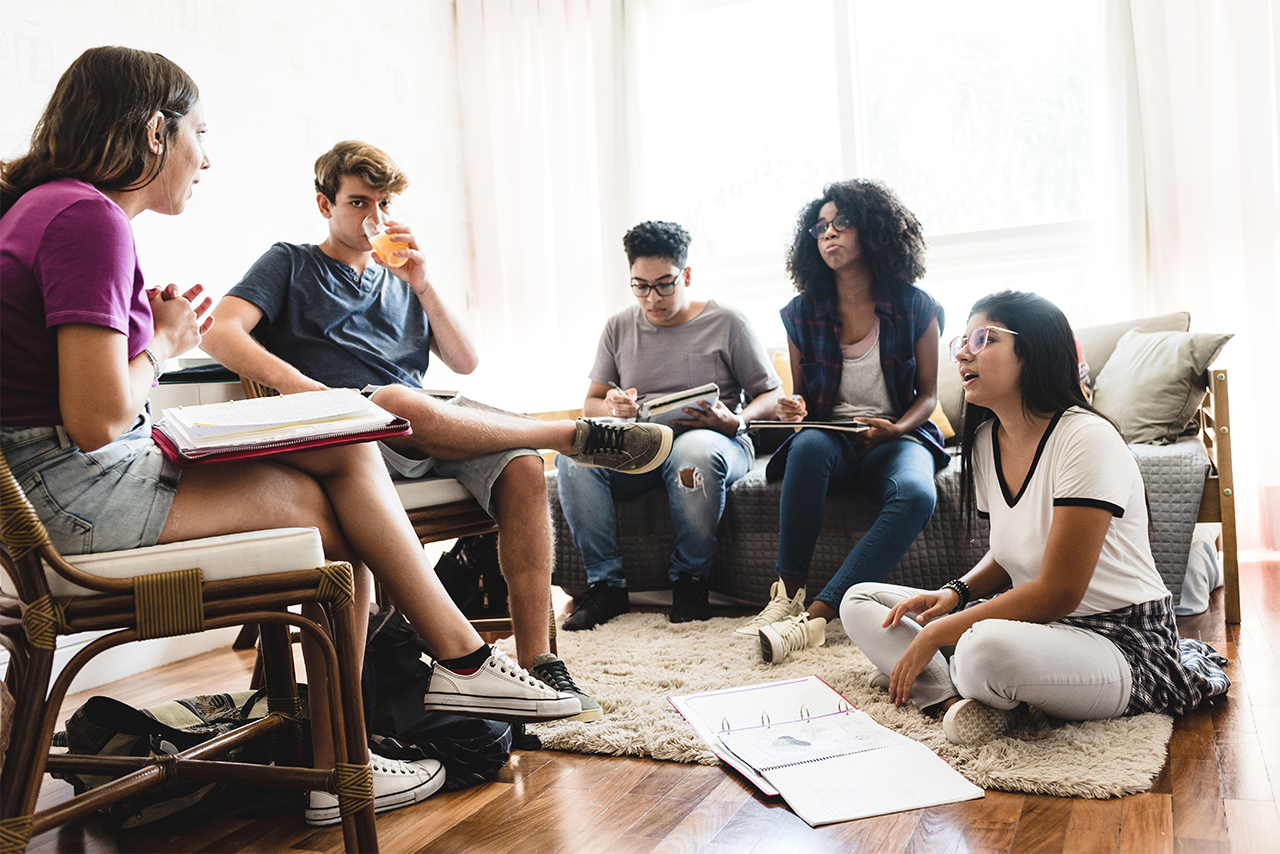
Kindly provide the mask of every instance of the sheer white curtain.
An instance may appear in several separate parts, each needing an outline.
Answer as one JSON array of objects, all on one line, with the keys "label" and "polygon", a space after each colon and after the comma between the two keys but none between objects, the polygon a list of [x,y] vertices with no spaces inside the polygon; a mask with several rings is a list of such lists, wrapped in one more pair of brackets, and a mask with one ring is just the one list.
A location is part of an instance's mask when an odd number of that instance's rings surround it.
[{"label": "sheer white curtain", "polygon": [[622,0],[457,0],[457,32],[464,143],[477,281],[467,302],[483,365],[463,386],[472,394],[503,405],[528,411],[580,407],[602,320],[628,297],[621,237],[626,228],[627,145],[617,62],[620,55]]},{"label": "sheer white curtain", "polygon": [[1190,309],[1194,328],[1237,333],[1216,365],[1230,369],[1234,461],[1240,548],[1280,548],[1280,453],[1276,449],[1276,426],[1280,424],[1280,358],[1275,343],[1280,334],[1280,142],[1277,138],[1280,86],[1277,69],[1280,21],[1278,0],[1131,0],[1147,199],[1148,301],[1154,311]]}]

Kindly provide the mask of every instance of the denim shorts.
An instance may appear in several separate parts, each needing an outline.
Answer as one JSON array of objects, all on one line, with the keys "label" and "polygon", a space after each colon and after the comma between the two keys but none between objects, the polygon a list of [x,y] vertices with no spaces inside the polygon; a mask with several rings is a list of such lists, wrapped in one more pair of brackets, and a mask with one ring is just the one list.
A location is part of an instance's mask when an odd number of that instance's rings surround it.
[{"label": "denim shorts", "polygon": [[457,479],[476,499],[479,504],[496,520],[498,512],[491,502],[493,485],[509,463],[518,457],[529,455],[540,456],[538,451],[526,448],[507,450],[470,458],[447,460],[428,457],[424,458],[408,457],[380,442],[379,447],[385,462],[393,477],[416,479],[430,475]]},{"label": "denim shorts", "polygon": [[145,410],[130,430],[115,441],[92,452],[84,452],[64,439],[56,427],[0,427],[0,446],[13,473],[60,553],[70,555],[121,550],[155,545],[169,513],[181,471],[164,456],[151,438],[150,412]]}]

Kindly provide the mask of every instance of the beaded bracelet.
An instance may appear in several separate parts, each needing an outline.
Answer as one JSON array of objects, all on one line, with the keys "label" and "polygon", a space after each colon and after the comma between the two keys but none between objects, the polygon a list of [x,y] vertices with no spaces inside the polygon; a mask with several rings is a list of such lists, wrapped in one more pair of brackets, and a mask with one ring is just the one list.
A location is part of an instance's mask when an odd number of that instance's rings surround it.
[{"label": "beaded bracelet", "polygon": [[964,609],[970,601],[970,591],[967,583],[960,579],[954,579],[943,585],[943,589],[949,589],[955,591],[959,598],[959,602],[950,613],[954,613]]}]

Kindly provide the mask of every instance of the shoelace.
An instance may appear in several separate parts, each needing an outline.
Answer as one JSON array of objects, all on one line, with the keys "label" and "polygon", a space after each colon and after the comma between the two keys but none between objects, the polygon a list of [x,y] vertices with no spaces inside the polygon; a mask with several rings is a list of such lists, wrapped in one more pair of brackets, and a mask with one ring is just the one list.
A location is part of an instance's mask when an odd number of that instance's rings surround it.
[{"label": "shoelace", "polygon": [[420,769],[412,768],[406,763],[398,760],[392,760],[370,752],[371,767],[374,772],[378,772],[386,774],[413,775]]},{"label": "shoelace", "polygon": [[779,629],[779,633],[784,643],[787,653],[794,652],[806,648],[808,643],[808,630],[806,616],[802,614],[787,618],[783,621],[787,624]]},{"label": "shoelace", "polygon": [[499,650],[495,649],[489,663],[490,667],[497,667],[501,672],[513,676],[522,682],[528,682],[536,686],[547,687],[545,683],[520,666]]},{"label": "shoelace", "polygon": [[748,627],[761,628],[794,615],[788,615],[791,605],[791,599],[773,599],[764,610],[747,624]]},{"label": "shoelace", "polygon": [[625,428],[615,425],[606,425],[593,422],[584,443],[584,453],[623,453]]},{"label": "shoelace", "polygon": [[540,678],[545,673],[547,678],[541,680],[546,684],[559,692],[581,693],[569,674],[563,661],[552,661],[537,666]]}]

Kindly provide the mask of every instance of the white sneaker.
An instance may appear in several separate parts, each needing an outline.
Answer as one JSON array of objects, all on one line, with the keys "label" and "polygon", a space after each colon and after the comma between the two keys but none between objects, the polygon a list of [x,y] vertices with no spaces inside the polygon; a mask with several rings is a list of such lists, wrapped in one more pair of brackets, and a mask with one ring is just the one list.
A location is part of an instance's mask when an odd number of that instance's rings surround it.
[{"label": "white sneaker", "polygon": [[825,628],[827,622],[825,618],[811,618],[806,612],[768,625],[759,630],[760,647],[764,662],[776,664],[780,663],[792,652],[818,647],[825,643]]},{"label": "white sneaker", "polygon": [[867,677],[867,686],[870,688],[888,691],[891,685],[891,675],[884,673],[878,669],[874,669]]},{"label": "white sneaker", "polygon": [[[441,761],[434,759],[423,759],[411,763],[370,754],[375,799],[374,808],[376,813],[392,810],[424,800],[439,790],[445,781],[445,774]],[[308,795],[308,802],[305,812],[305,822],[312,826],[327,826],[339,823],[341,819],[337,795],[324,791],[311,791]]]},{"label": "white sneaker", "polygon": [[574,694],[555,690],[533,676],[496,648],[490,647],[491,655],[484,665],[471,674],[455,673],[438,664],[434,665],[424,700],[424,708],[515,723],[556,720],[580,714],[582,710],[581,702]]},{"label": "white sneaker", "polygon": [[787,598],[784,583],[780,580],[774,582],[770,591],[771,600],[759,614],[748,622],[734,630],[733,636],[756,638],[762,628],[768,625],[803,613],[806,594],[805,588],[801,587],[794,597]]},{"label": "white sneaker", "polygon": [[952,705],[945,713],[942,724],[944,734],[951,743],[963,745],[974,745],[986,743],[992,739],[1004,735],[1009,731],[1014,710],[1003,710],[991,707],[971,698],[965,698]]}]

